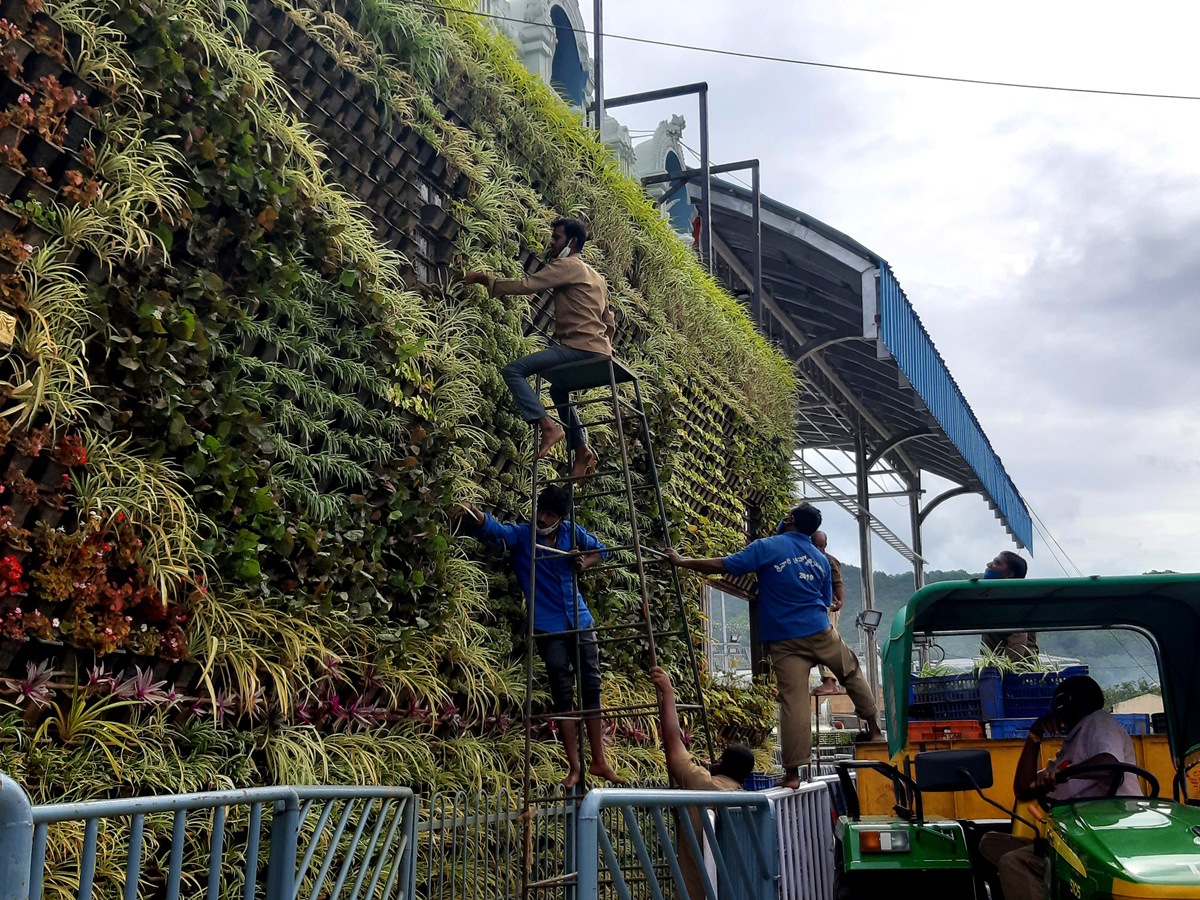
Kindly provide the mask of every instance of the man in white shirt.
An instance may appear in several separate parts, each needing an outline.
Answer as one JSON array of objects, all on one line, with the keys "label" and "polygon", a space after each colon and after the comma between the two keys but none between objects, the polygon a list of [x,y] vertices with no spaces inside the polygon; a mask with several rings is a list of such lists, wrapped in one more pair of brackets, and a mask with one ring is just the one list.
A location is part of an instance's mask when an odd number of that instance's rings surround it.
[{"label": "man in white shirt", "polygon": [[[1065,680],[1056,689],[1049,713],[1035,721],[1031,727],[1014,776],[1014,794],[1020,802],[1043,798],[1053,803],[1108,796],[1115,773],[1101,771],[1056,785],[1056,775],[1072,767],[1103,763],[1137,764],[1132,739],[1105,708],[1102,688],[1089,676],[1075,676]],[[1036,853],[1031,840],[1001,833],[984,835],[979,852],[998,867],[1004,900],[1036,900],[1044,895],[1045,858]],[[1041,742],[1046,736],[1066,732],[1061,750],[1045,768],[1038,770]],[[1133,773],[1124,773],[1117,796],[1141,796],[1140,783]]]}]

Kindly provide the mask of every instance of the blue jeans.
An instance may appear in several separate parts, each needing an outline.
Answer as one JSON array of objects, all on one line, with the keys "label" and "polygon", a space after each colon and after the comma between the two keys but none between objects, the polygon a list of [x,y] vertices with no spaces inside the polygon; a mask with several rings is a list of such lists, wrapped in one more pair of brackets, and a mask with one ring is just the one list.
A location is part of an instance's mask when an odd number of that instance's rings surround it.
[{"label": "blue jeans", "polygon": [[[554,366],[590,359],[602,355],[587,351],[557,345],[553,345],[544,350],[515,360],[503,369],[502,375],[512,394],[520,413],[526,422],[533,423],[546,416],[547,412],[528,380],[532,376]],[[550,395],[562,421],[566,427],[569,447],[573,450],[586,443],[586,433],[574,407],[569,406],[569,392],[551,385]]]}]

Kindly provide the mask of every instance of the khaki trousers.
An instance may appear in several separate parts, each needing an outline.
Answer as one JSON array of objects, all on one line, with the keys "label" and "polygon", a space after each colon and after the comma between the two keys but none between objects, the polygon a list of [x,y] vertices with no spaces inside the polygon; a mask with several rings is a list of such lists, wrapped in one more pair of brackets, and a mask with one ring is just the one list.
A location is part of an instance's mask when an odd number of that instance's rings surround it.
[{"label": "khaki trousers", "polygon": [[1046,867],[1045,857],[1035,853],[1032,840],[1003,833],[987,833],[982,838],[979,846],[980,854],[998,868],[1004,900],[1039,900],[1045,896],[1044,882]]},{"label": "khaki trousers", "polygon": [[[839,622],[840,618],[841,610],[834,611],[830,610],[828,614],[832,629],[836,633],[838,633]],[[827,666],[820,666],[820,672],[822,679],[833,678],[837,678]]]},{"label": "khaki trousers", "polygon": [[786,769],[809,765],[811,761],[811,707],[809,677],[812,667],[825,664],[845,687],[860,717],[875,715],[878,709],[857,658],[833,627],[808,637],[769,642],[769,652],[777,682],[780,705],[780,736],[782,763]]}]

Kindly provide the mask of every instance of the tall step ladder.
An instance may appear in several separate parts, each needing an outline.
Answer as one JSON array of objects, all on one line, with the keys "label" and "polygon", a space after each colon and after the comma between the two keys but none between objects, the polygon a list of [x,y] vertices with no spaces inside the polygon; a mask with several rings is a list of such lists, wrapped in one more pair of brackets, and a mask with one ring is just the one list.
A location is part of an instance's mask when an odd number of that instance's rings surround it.
[{"label": "tall step ladder", "polygon": [[[648,565],[668,569],[673,619],[678,619],[679,629],[656,637],[682,637],[687,653],[691,679],[687,686],[694,702],[678,704],[679,711],[698,711],[710,760],[714,747],[701,688],[699,666],[691,637],[679,575],[663,550],[643,546],[623,413],[636,420],[645,457],[647,473],[657,507],[658,525],[664,540],[669,540],[668,520],[654,456],[652,436],[637,376],[615,357],[597,358],[553,367],[538,374],[536,388],[539,397],[545,382],[570,392],[569,407],[576,409],[595,404],[609,404],[613,415],[587,425],[614,425],[620,468],[602,466],[583,476],[542,479],[540,462],[534,463],[531,491],[531,565],[524,710],[525,746],[522,823],[522,900],[566,889],[565,897],[573,895],[576,872],[566,872],[550,878],[533,879],[533,822],[536,815],[531,790],[533,728],[548,720],[575,720],[577,725],[581,781],[565,801],[576,813],[587,789],[586,719],[615,716],[623,719],[658,716],[658,703],[608,708],[584,709],[564,714],[532,714],[533,672],[535,640],[533,612],[537,593],[537,561],[553,558],[573,559],[593,552],[577,548],[575,504],[608,496],[624,497],[631,537],[630,544],[605,548],[613,556],[631,553],[641,602],[638,620],[593,626],[599,648],[612,643],[640,640],[647,651],[651,667],[658,664],[657,642],[651,615],[651,598],[645,575]],[[569,549],[552,548],[537,542],[538,494],[551,483],[569,487],[571,500],[568,521],[571,544]],[[574,641],[577,706],[582,706],[581,641]],[[630,563],[613,559],[586,569],[584,575],[630,568]],[[579,628],[577,603],[570,631],[539,633],[538,637],[577,636],[589,630]],[[604,478],[620,478],[620,488],[588,490],[587,485]],[[605,387],[607,396],[591,399],[578,399],[583,392]],[[563,868],[576,868],[574,847],[567,847]],[[573,575],[574,596],[579,596],[579,571]],[[622,396],[621,385],[632,385],[632,398]],[[574,463],[574,449],[568,448],[568,466]],[[535,433],[535,447],[540,443],[540,434]]]}]

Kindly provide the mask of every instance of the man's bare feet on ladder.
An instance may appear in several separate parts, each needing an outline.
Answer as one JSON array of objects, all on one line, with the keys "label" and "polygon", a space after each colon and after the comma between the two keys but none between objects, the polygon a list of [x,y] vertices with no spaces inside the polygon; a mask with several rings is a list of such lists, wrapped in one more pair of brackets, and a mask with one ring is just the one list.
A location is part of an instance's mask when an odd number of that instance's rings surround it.
[{"label": "man's bare feet on ladder", "polygon": [[627,780],[620,777],[616,773],[607,762],[593,761],[589,767],[589,774],[595,776],[604,778],[605,780],[614,784],[624,786],[628,784]]},{"label": "man's bare feet on ladder", "polygon": [[581,780],[581,774],[578,768],[570,768],[562,781],[563,789],[570,789],[578,785]]},{"label": "man's bare feet on ladder", "polygon": [[541,434],[541,441],[535,459],[540,460],[548,456],[554,446],[565,437],[565,431],[553,420],[548,416],[538,422]]},{"label": "man's bare feet on ladder", "polygon": [[596,467],[598,463],[598,458],[594,451],[585,443],[576,449],[575,454],[575,460],[570,472],[570,478],[579,478],[586,474],[590,470]]}]

